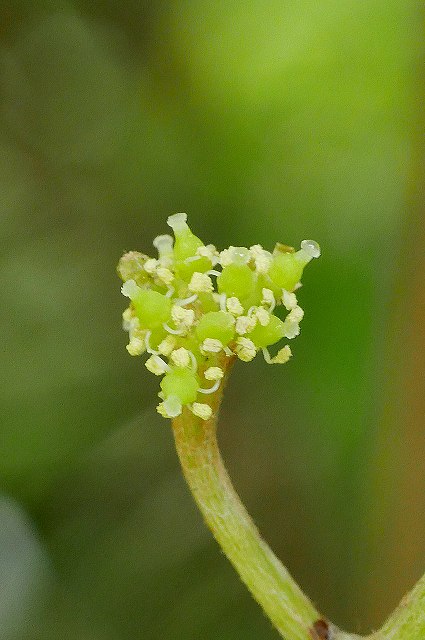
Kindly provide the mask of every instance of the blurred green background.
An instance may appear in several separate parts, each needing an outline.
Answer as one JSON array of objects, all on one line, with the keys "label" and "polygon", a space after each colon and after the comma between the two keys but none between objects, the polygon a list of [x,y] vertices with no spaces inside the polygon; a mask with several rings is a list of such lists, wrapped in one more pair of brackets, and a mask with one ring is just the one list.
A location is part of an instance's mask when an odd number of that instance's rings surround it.
[{"label": "blurred green background", "polygon": [[[138,358],[129,358],[119,316],[125,307],[114,268],[123,250],[152,251],[151,238],[166,231],[166,216],[186,210],[194,233],[218,246],[285,243],[297,246],[305,236],[319,240],[324,255],[307,272],[299,298],[306,311],[301,337],[293,343],[294,357],[286,367],[236,366],[223,408],[220,438],[231,477],[264,536],[321,610],[341,626],[363,633],[377,627],[425,567],[423,473],[405,501],[399,447],[411,440],[400,407],[406,400],[402,350],[414,303],[404,298],[423,276],[409,242],[424,225],[415,201],[422,174],[418,139],[421,85],[421,3],[417,0],[233,0],[213,3],[196,0],[2,1],[0,8],[0,239],[2,365],[0,375],[0,639],[142,640],[266,640],[278,637],[223,557],[200,518],[180,474],[169,427],[155,412],[157,385]],[[425,443],[419,438],[406,459],[422,461]],[[412,346],[412,357],[421,363],[425,339]],[[404,519],[414,524],[402,533]],[[407,547],[417,551],[406,559]]]}]

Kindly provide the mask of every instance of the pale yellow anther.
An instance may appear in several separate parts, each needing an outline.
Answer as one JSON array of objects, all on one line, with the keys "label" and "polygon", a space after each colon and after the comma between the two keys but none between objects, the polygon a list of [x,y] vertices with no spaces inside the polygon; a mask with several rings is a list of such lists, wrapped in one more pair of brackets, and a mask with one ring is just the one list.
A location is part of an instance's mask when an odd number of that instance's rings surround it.
[{"label": "pale yellow anther", "polygon": [[145,341],[139,337],[134,336],[130,338],[130,342],[126,345],[126,349],[131,356],[138,356],[144,353],[146,349],[145,345]]},{"label": "pale yellow anther", "polygon": [[255,312],[255,316],[261,326],[266,326],[269,324],[271,316],[270,312],[265,309],[262,307],[258,307]]},{"label": "pale yellow anther", "polygon": [[122,316],[123,322],[129,322],[133,317],[133,312],[131,308],[129,307],[128,307],[123,311]]},{"label": "pale yellow anther", "polygon": [[123,281],[127,281],[133,277],[137,274],[140,274],[143,270],[143,265],[147,257],[140,253],[135,251],[129,251],[122,256],[120,260],[117,268],[119,274]]},{"label": "pale yellow anther", "polygon": [[159,265],[160,264],[158,260],[153,258],[150,258],[145,262],[144,266],[144,270],[150,275],[154,275]]},{"label": "pale yellow anther", "polygon": [[300,334],[300,330],[298,322],[291,321],[291,320],[287,317],[284,322],[284,336],[289,339],[292,339],[296,337]]},{"label": "pale yellow anther", "polygon": [[294,309],[297,305],[297,299],[295,293],[282,289],[282,300],[283,304],[288,311]]},{"label": "pale yellow anther", "polygon": [[202,257],[208,258],[214,266],[218,261],[219,253],[216,248],[213,244],[209,244],[209,245],[198,247],[196,251],[196,255]]},{"label": "pale yellow anther", "polygon": [[254,259],[260,255],[262,255],[265,250],[263,249],[262,245],[258,244],[257,244],[250,247],[249,250],[250,253],[252,258]]},{"label": "pale yellow anther", "polygon": [[145,363],[145,367],[152,373],[157,376],[163,375],[167,371],[167,367],[160,357],[155,355],[151,355]]},{"label": "pale yellow anther", "polygon": [[166,286],[170,286],[174,279],[174,275],[168,268],[164,267],[158,267],[156,271],[156,275]]},{"label": "pale yellow anther", "polygon": [[272,255],[268,251],[264,250],[261,245],[254,245],[249,249],[251,257],[254,261],[256,270],[258,273],[265,274],[268,272],[271,265],[272,259]]},{"label": "pale yellow anther", "polygon": [[191,360],[189,352],[186,348],[182,347],[176,350],[175,350],[170,354],[170,358],[174,365],[178,367],[187,367],[191,364]]},{"label": "pale yellow anther", "polygon": [[146,330],[141,329],[139,319],[133,315],[133,311],[129,308],[123,313],[123,329],[129,333],[129,343],[126,348],[131,355],[141,355],[146,349],[146,344],[145,340],[146,334]]},{"label": "pale yellow anther", "polygon": [[263,288],[262,291],[262,303],[274,308],[274,307],[276,303],[274,295],[272,290],[267,288]]},{"label": "pale yellow anther", "polygon": [[295,323],[299,323],[303,318],[304,316],[304,312],[302,308],[298,306],[295,306],[289,313],[287,317],[288,320]]},{"label": "pale yellow anther", "polygon": [[291,349],[290,349],[289,345],[286,345],[278,351],[278,353],[271,359],[270,363],[273,364],[285,364],[289,360],[292,355]]},{"label": "pale yellow anther", "polygon": [[250,339],[243,337],[238,337],[236,341],[236,353],[240,360],[247,362],[253,360],[256,354],[256,348],[254,343]]},{"label": "pale yellow anther", "polygon": [[162,402],[157,405],[156,410],[162,417],[166,418],[170,418],[164,406],[164,403]]},{"label": "pale yellow anther", "polygon": [[243,307],[241,303],[237,297],[229,297],[226,301],[226,305],[227,309],[232,315],[237,316],[242,315],[244,311]]},{"label": "pale yellow anther", "polygon": [[220,340],[215,339],[211,338],[206,338],[202,343],[200,349],[202,354],[211,353],[219,353],[223,348],[223,346]]},{"label": "pale yellow anther", "polygon": [[161,341],[157,348],[157,350],[160,354],[165,356],[168,357],[175,348],[177,342],[175,337],[171,335],[168,335],[165,339]]},{"label": "pale yellow anther", "polygon": [[269,256],[264,255],[260,257],[258,257],[255,261],[255,265],[257,273],[262,274],[267,274],[270,268],[272,262],[272,258]]},{"label": "pale yellow anther", "polygon": [[224,371],[219,367],[208,367],[210,368],[206,369],[204,375],[207,380],[216,381],[222,379],[224,375]]},{"label": "pale yellow anther", "polygon": [[173,305],[171,312],[171,316],[173,321],[179,326],[183,328],[190,328],[193,324],[195,320],[195,314],[194,310],[185,308],[179,305]]},{"label": "pale yellow anther", "polygon": [[203,420],[207,420],[211,417],[212,413],[212,411],[211,407],[207,404],[194,402],[191,407],[191,409],[194,415],[202,419]]},{"label": "pale yellow anther", "polygon": [[229,249],[226,249],[220,252],[219,257],[219,262],[223,268],[224,267],[227,266],[233,263],[233,250],[232,252],[233,247],[229,247]]},{"label": "pale yellow anther", "polygon": [[122,326],[123,330],[128,331],[129,331],[133,328],[134,328],[140,325],[138,318],[134,316],[133,310],[129,307],[127,308],[126,308],[122,315]]},{"label": "pale yellow anther", "polygon": [[250,316],[239,316],[236,320],[235,330],[239,335],[243,335],[248,333],[252,331],[255,327],[257,323],[257,319],[255,315]]},{"label": "pale yellow anther", "polygon": [[213,283],[211,279],[208,275],[198,272],[194,272],[188,286],[189,291],[193,293],[208,293],[212,292],[214,288]]}]

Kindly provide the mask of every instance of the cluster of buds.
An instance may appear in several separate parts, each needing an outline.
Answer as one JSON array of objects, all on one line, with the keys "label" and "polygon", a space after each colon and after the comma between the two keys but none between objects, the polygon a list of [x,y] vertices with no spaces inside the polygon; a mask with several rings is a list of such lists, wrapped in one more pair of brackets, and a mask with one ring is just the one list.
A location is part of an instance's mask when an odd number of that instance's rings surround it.
[{"label": "cluster of buds", "polygon": [[122,294],[130,299],[130,304],[123,314],[123,327],[129,334],[128,352],[133,356],[149,354],[144,366],[155,375],[161,376],[158,412],[166,418],[178,417],[185,405],[197,416],[205,420],[211,418],[212,408],[208,400],[220,387],[224,374],[223,360],[234,357],[249,363],[260,350],[268,364],[286,363],[292,354],[289,345],[282,346],[272,357],[268,348],[283,339],[292,339],[300,333],[299,325],[304,315],[294,292],[298,289],[305,265],[321,253],[316,241],[304,240],[299,251],[278,243],[272,253],[257,245],[248,248],[232,246],[220,252],[212,245],[205,245],[188,227],[186,214],[179,213],[169,217],[167,222],[175,234],[158,236],[153,243],[158,253],[157,259],[132,251],[124,254],[118,265],[118,272],[123,281]]}]

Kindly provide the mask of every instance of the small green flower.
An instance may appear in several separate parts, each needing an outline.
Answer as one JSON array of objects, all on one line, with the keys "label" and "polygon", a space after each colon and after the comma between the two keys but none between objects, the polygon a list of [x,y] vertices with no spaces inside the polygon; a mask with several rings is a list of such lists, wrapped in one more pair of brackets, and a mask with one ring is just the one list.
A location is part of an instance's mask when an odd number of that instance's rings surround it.
[{"label": "small green flower", "polygon": [[[128,352],[133,356],[149,353],[146,368],[155,375],[162,376],[159,395],[162,400],[156,410],[167,419],[177,417],[186,405],[196,416],[206,420],[211,419],[212,409],[209,403],[201,400],[212,396],[218,391],[224,376],[223,358],[250,362],[261,349],[267,364],[287,363],[291,355],[290,346],[286,345],[279,349],[275,356],[270,355],[268,348],[284,338],[291,339],[299,334],[299,326],[304,314],[299,305],[294,291],[299,288],[303,270],[307,263],[320,256],[320,248],[314,241],[304,240],[299,251],[278,243],[272,253],[257,245],[250,247],[230,247],[220,252],[212,245],[205,245],[188,227],[186,214],[178,213],[168,218],[168,223],[174,232],[175,240],[169,235],[159,235],[153,242],[159,256],[155,258],[133,251],[124,254],[118,265],[118,273],[124,283],[121,292],[130,299],[130,306],[123,312],[123,327],[129,334]],[[288,312],[283,321],[275,312],[280,305]]]}]

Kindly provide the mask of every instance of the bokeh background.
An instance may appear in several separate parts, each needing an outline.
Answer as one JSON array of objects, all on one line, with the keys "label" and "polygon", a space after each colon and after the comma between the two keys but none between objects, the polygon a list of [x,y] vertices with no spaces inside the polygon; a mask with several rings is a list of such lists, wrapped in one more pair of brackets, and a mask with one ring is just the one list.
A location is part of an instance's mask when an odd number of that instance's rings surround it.
[{"label": "bokeh background", "polygon": [[239,581],[205,528],[180,474],[168,423],[155,414],[157,385],[138,358],[129,358],[119,320],[124,303],[114,268],[123,250],[150,251],[153,236],[166,232],[165,217],[186,210],[195,233],[218,246],[261,244],[271,249],[276,240],[297,246],[305,236],[319,240],[324,254],[307,271],[299,298],[307,313],[290,363],[283,367],[238,364],[228,388],[219,436],[233,480],[264,536],[318,606],[339,625],[361,633],[376,628],[425,569],[424,384],[425,319],[423,242],[422,13],[419,0],[238,0],[207,2],[196,0],[63,0],[3,0],[0,7],[0,279],[1,283],[0,456],[0,639],[27,640],[269,640],[278,636]]}]

